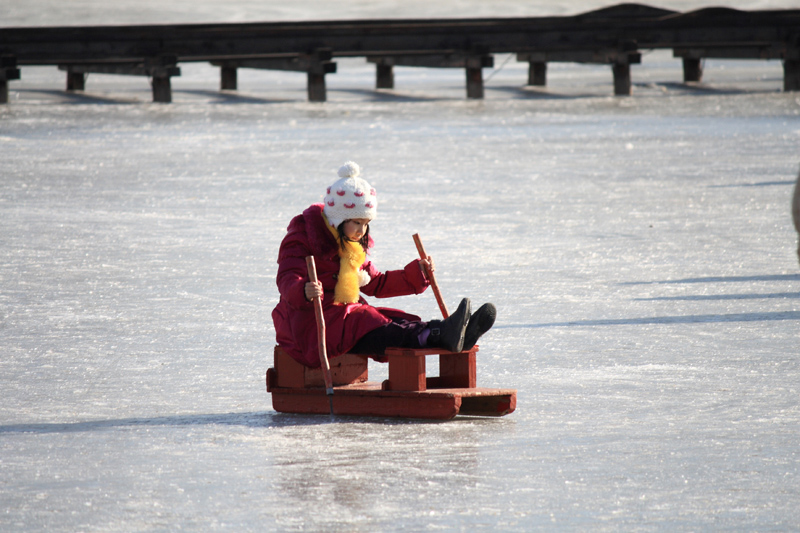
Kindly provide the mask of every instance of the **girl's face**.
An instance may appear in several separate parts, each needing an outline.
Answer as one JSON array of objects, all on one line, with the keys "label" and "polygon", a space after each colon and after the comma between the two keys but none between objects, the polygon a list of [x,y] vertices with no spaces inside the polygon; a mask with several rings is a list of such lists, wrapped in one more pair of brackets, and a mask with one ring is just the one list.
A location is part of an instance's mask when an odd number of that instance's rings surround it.
[{"label": "girl's face", "polygon": [[349,240],[358,242],[363,237],[367,230],[370,219],[362,218],[356,219],[349,219],[345,221],[344,228],[345,237]]}]

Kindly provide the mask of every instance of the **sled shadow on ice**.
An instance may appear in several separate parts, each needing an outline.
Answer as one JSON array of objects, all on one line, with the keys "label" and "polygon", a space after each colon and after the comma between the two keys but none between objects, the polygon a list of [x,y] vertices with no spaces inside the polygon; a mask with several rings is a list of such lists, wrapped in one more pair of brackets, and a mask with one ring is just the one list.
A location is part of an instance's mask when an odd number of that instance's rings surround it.
[{"label": "sled shadow on ice", "polygon": [[[672,315],[662,316],[579,320],[533,324],[520,324],[496,325],[494,329],[513,328],[542,328],[576,326],[581,327],[592,326],[693,324],[706,323],[765,322],[800,320],[800,311],[777,311],[773,312],[761,312],[718,314]],[[793,282],[800,281],[800,274],[779,274],[775,275],[729,276],[711,276],[670,280],[623,282],[618,284],[623,286],[666,284],[730,283],[776,282],[786,281]],[[692,295],[661,297],[634,298],[633,301],[665,301],[744,300],[767,299],[800,299],[800,292],[783,291],[771,293],[749,293],[704,295]]]},{"label": "sled shadow on ice", "polygon": [[[580,88],[552,86],[493,86],[487,84],[486,90],[495,91],[505,93],[519,99],[556,100],[578,100],[610,97],[606,85],[595,85],[596,91],[588,91],[584,88]],[[694,84],[687,84],[675,82],[645,82],[643,83],[634,83],[634,88],[644,94],[648,91],[654,91],[658,93],[667,92],[672,95],[707,96],[722,96],[764,94],[771,94],[776,91],[772,89],[757,90]]]},{"label": "sled shadow on ice", "polygon": [[665,325],[678,324],[718,323],[733,322],[758,322],[796,320],[800,320],[800,311],[783,311],[781,312],[763,312],[745,313],[668,316],[610,319],[598,319],[532,324],[524,324],[496,325],[493,329],[530,328],[604,326],[629,325],[652,325],[661,324]]},{"label": "sled shadow on ice", "polygon": [[705,295],[672,296],[664,297],[634,298],[633,301],[712,301],[735,300],[779,299],[793,299],[800,298],[800,292],[780,292],[776,293],[754,293],[732,294]]},{"label": "sled shadow on ice", "polygon": [[769,181],[765,182],[745,183],[732,184],[720,185],[709,185],[709,188],[728,188],[751,187],[757,187],[780,186],[788,186],[795,185],[795,180],[785,180],[783,181]]},{"label": "sled shadow on ice", "polygon": [[210,99],[210,103],[219,104],[278,104],[295,102],[295,100],[274,98],[275,99],[261,97],[250,94],[244,94],[240,92],[226,91],[194,90],[185,89],[173,91],[174,95],[183,94],[192,95],[198,97],[204,97]]},{"label": "sled shadow on ice", "polygon": [[770,282],[779,281],[800,281],[800,274],[778,274],[774,275],[731,276],[710,276],[670,280],[648,281],[623,282],[618,284],[623,286],[638,285],[665,284],[680,284],[734,282],[755,282],[766,281]]},{"label": "sled shadow on ice", "polygon": [[428,96],[417,94],[404,93],[395,89],[373,89],[369,90],[361,89],[355,89],[338,88],[329,90],[332,93],[346,93],[363,97],[374,102],[428,102],[449,101],[454,99],[452,97],[438,96]]},{"label": "sled shadow on ice", "polygon": [[52,103],[61,104],[71,103],[74,104],[91,104],[95,105],[102,104],[112,105],[127,104],[142,104],[143,100],[129,97],[125,98],[106,96],[106,95],[83,92],[56,90],[34,89],[18,89],[18,92],[23,93],[37,94],[53,98],[55,101]]},{"label": "sled shadow on ice", "polygon": [[[634,86],[653,88],[661,88],[674,94],[704,95],[723,96],[739,95],[762,94],[771,94],[777,92],[771,88],[738,88],[720,84],[693,82],[656,82],[654,83],[634,84]],[[760,80],[763,81],[773,81],[779,84],[780,80]]]},{"label": "sled shadow on ice", "polygon": [[[0,425],[0,435],[14,433],[74,433],[100,431],[121,428],[151,427],[212,426],[237,426],[253,428],[274,428],[321,425],[333,423],[365,423],[376,422],[383,425],[432,424],[458,422],[458,419],[448,421],[413,419],[391,419],[376,417],[327,416],[279,413],[270,411],[261,412],[179,415],[152,417],[137,417],[118,419],[62,423],[27,423]],[[474,422],[475,417],[468,420]]]}]

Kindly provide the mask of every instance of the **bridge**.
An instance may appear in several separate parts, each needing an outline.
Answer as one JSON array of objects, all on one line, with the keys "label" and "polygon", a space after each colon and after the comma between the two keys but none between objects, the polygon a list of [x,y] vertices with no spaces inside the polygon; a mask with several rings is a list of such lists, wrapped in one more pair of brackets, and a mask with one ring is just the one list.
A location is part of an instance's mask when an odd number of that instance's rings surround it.
[{"label": "bridge", "polygon": [[631,95],[630,65],[640,63],[642,50],[671,49],[674,56],[683,60],[684,82],[701,82],[703,58],[778,59],[784,63],[784,91],[800,91],[800,10],[765,10],[743,11],[726,8],[709,8],[684,13],[637,4],[621,4],[573,16],[515,18],[412,19],[121,26],[0,28],[0,104],[8,101],[9,82],[19,79],[25,66],[54,66],[65,72],[67,91],[85,90],[86,74],[95,73],[143,76],[151,77],[154,102],[171,102],[171,78],[180,75],[180,63],[207,62],[220,68],[220,90],[236,90],[238,68],[300,71],[307,74],[308,100],[316,102],[326,101],[325,76],[336,72],[336,57],[363,57],[376,66],[376,88],[394,88],[394,66],[465,69],[467,98],[484,98],[482,69],[494,66],[494,54],[512,54],[529,65],[528,85],[546,86],[547,62],[605,63],[612,68],[615,95]]}]

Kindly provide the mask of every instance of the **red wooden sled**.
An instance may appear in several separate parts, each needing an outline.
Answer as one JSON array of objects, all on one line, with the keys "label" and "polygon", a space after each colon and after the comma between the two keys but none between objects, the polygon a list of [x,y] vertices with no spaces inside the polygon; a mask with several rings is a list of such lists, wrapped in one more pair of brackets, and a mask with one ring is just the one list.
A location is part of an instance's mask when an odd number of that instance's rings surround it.
[{"label": "red wooden sled", "polygon": [[[389,378],[382,383],[368,382],[367,355],[345,354],[330,360],[334,389],[333,399],[333,413],[340,415],[442,419],[451,419],[458,415],[479,416],[503,416],[514,411],[516,406],[516,389],[478,388],[476,381],[476,355],[479,349],[476,345],[471,350],[457,353],[433,349],[390,348],[386,350],[389,368]],[[268,369],[266,376],[267,391],[272,394],[273,407],[277,412],[316,414],[330,414],[330,408],[322,370],[308,368],[294,360],[279,345],[274,349],[274,367]],[[426,377],[426,358],[430,355],[439,355],[439,377]]]}]

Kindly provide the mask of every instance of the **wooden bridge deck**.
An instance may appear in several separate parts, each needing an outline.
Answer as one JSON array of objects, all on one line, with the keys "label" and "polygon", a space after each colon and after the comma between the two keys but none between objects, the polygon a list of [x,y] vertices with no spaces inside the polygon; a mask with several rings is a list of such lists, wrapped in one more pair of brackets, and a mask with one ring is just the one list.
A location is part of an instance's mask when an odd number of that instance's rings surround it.
[{"label": "wooden bridge deck", "polygon": [[0,28],[0,102],[7,102],[8,82],[20,77],[20,67],[35,65],[54,65],[67,72],[67,90],[83,90],[87,72],[151,76],[155,102],[171,100],[170,77],[180,75],[179,63],[208,62],[221,67],[221,89],[236,89],[236,68],[253,68],[302,71],[308,74],[309,100],[325,101],[325,75],[336,72],[335,57],[364,57],[376,64],[376,88],[393,87],[392,67],[399,65],[466,69],[468,98],[483,97],[482,69],[493,65],[493,53],[511,53],[530,64],[529,85],[546,84],[546,63],[557,61],[610,64],[614,74],[616,95],[629,95],[631,88],[629,65],[640,62],[640,50],[672,49],[675,56],[683,58],[685,81],[699,81],[702,75],[700,60],[707,57],[781,59],[784,64],[784,90],[800,91],[800,10],[742,11],[724,8],[711,8],[683,13],[634,4],[622,4],[574,16],[522,18],[326,21],[265,23],[122,26]]}]

